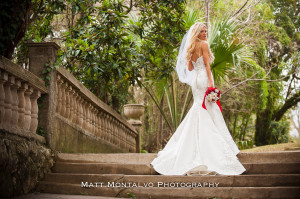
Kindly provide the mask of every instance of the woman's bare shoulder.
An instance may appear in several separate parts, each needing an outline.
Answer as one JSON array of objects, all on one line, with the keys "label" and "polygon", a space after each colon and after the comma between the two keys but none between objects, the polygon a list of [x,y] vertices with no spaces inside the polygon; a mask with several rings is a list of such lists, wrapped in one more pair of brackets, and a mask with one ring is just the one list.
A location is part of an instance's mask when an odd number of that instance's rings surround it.
[{"label": "woman's bare shoulder", "polygon": [[201,41],[201,49],[204,50],[208,50],[209,46],[208,42],[206,41]]}]

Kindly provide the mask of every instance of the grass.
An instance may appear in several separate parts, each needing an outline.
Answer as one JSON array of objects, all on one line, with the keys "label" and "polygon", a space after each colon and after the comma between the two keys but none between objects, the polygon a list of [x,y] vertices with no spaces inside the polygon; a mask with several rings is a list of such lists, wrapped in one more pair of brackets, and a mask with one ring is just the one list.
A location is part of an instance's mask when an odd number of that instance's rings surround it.
[{"label": "grass", "polygon": [[249,149],[246,149],[240,151],[242,152],[264,152],[281,151],[287,151],[296,150],[300,150],[300,139],[295,139],[291,141],[293,142],[277,144],[261,146]]}]

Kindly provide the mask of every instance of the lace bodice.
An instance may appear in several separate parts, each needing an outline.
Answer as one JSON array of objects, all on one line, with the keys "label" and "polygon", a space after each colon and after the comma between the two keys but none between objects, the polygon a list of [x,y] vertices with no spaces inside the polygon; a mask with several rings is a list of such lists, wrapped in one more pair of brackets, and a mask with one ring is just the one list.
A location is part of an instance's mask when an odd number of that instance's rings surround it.
[{"label": "lace bodice", "polygon": [[[192,91],[194,99],[194,104],[198,105],[202,105],[203,99],[208,86],[208,78],[206,68],[203,59],[203,55],[196,60],[196,62],[192,61],[193,66],[196,73],[195,74],[193,82],[191,88],[192,86]],[[212,76],[212,73],[211,74]]]}]

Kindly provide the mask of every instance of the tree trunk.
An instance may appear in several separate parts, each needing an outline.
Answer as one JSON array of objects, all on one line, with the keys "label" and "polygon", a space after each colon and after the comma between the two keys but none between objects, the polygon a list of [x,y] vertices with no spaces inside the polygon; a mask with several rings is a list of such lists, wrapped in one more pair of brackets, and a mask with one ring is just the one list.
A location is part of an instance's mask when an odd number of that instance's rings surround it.
[{"label": "tree trunk", "polygon": [[[160,125],[159,130],[157,136],[157,141],[156,139],[157,145],[157,149],[160,149],[162,145],[162,141],[163,125],[163,118],[162,114],[160,114],[159,123],[159,127]],[[160,104],[161,109],[163,109],[164,101],[164,96],[163,94]]]},{"label": "tree trunk", "polygon": [[299,91],[296,93],[291,97],[287,100],[286,101],[284,105],[275,112],[272,119],[276,121],[279,121],[288,110],[294,106],[296,106],[300,100],[300,91]]},{"label": "tree trunk", "polygon": [[11,59],[14,52],[14,50],[17,45],[25,35],[25,33],[29,23],[29,16],[32,5],[32,4],[31,0],[13,0],[6,2],[9,4],[9,8],[1,6],[1,10],[0,19],[1,29],[3,30],[0,36],[0,54],[9,59]]},{"label": "tree trunk", "polygon": [[256,146],[260,146],[270,144],[268,143],[270,136],[270,127],[272,119],[272,115],[271,111],[268,108],[261,112],[259,112],[257,113],[256,124],[255,129],[256,127],[255,138],[255,142]]},{"label": "tree trunk", "polygon": [[209,12],[210,0],[205,0],[206,12],[206,14],[205,21],[207,29],[207,35],[208,35],[209,21]]}]

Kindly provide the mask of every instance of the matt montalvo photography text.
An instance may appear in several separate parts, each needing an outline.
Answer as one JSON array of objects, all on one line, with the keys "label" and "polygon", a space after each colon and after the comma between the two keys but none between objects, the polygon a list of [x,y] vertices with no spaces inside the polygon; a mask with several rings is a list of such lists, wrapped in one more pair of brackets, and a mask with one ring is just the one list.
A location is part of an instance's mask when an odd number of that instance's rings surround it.
[{"label": "matt montalvo photography text", "polygon": [[199,188],[210,187],[219,187],[219,182],[153,182],[147,182],[143,183],[139,182],[106,182],[108,183],[100,182],[81,182],[81,187],[84,188],[88,188],[107,187],[123,187],[127,188],[132,187],[163,187],[176,188],[180,187],[182,188],[186,187],[188,188],[195,187]]}]

